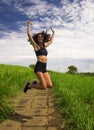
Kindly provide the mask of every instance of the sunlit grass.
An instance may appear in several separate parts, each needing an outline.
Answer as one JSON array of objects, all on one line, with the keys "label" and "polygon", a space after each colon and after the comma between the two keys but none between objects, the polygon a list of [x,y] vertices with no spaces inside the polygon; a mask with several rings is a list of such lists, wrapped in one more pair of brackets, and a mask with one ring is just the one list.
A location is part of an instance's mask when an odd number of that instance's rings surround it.
[{"label": "sunlit grass", "polygon": [[[57,100],[57,104],[62,115],[65,120],[65,126],[64,130],[94,130],[94,76],[82,75],[79,74],[77,75],[66,74],[55,72],[50,71],[51,76],[53,81],[54,86],[53,89]],[[9,103],[7,102],[11,97],[11,99],[18,95],[20,91],[23,91],[24,83],[25,85],[26,81],[30,81],[31,82],[35,77],[34,73],[32,69],[28,67],[16,66],[4,65],[0,65],[0,121],[6,118],[13,110]]]},{"label": "sunlit grass", "polygon": [[66,125],[65,123],[66,130],[68,129],[71,130],[93,130],[94,128],[94,77],[92,76],[78,75],[74,75],[58,73],[52,72],[53,81],[54,85],[54,92],[57,98],[58,104],[60,111],[62,114],[66,119]]},{"label": "sunlit grass", "polygon": [[0,64],[0,120],[2,120],[7,117],[9,113],[13,110],[11,106],[9,105],[7,101],[11,98],[12,99],[13,97],[18,95],[20,91],[23,91],[23,88],[26,82],[29,81],[31,82],[35,75],[34,74],[33,70],[31,68],[27,67],[18,66],[4,65]]}]

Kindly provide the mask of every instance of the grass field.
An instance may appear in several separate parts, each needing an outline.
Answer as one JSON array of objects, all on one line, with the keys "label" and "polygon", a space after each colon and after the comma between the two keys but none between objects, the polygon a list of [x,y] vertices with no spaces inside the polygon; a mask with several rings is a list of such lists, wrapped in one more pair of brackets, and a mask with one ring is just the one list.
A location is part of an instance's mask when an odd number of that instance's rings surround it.
[{"label": "grass field", "polygon": [[13,113],[13,107],[11,107],[8,103],[8,101],[11,97],[11,99],[18,95],[21,90],[22,92],[25,83],[27,82],[25,81],[32,81],[34,77],[34,73],[32,69],[30,68],[25,67],[17,66],[6,65],[0,64],[0,121],[4,120],[12,111]]},{"label": "grass field", "polygon": [[57,103],[59,107],[60,111],[66,120],[65,125],[66,130],[94,130],[94,76],[79,75],[64,74],[55,72],[51,72],[53,78],[54,86],[54,92],[57,98]]},{"label": "grass field", "polygon": [[[57,104],[60,111],[62,115],[65,120],[65,129],[63,130],[94,130],[94,76],[87,75],[81,74],[72,75],[70,74],[66,74],[50,71],[51,76],[54,84],[53,91],[55,95],[57,100]],[[0,68],[0,121],[4,120],[12,111],[13,113],[13,109],[8,103],[8,99],[13,98],[18,95],[20,91],[22,91],[24,85],[26,81],[32,81],[35,77],[33,70],[31,68],[18,66],[2,65],[1,63]]]}]

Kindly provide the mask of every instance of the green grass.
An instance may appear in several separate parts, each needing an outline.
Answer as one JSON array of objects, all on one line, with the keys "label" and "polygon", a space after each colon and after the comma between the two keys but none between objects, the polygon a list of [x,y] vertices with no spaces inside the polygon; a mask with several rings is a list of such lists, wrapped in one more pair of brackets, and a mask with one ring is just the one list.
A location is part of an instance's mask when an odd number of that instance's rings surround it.
[{"label": "green grass", "polygon": [[53,78],[54,88],[54,92],[57,98],[57,101],[60,111],[66,120],[65,126],[65,130],[94,130],[94,78],[93,76],[77,75],[66,74],[51,72]]},{"label": "green grass", "polygon": [[6,65],[0,64],[0,121],[4,120],[12,111],[13,113],[13,107],[8,104],[8,101],[11,97],[11,99],[18,95],[21,90],[22,92],[25,83],[27,82],[25,81],[32,81],[32,80],[34,77],[35,76],[33,71],[32,69],[27,67],[17,66]]},{"label": "green grass", "polygon": [[[57,104],[60,111],[62,115],[65,120],[65,126],[64,130],[94,130],[94,78],[93,74],[92,76],[82,74],[76,75],[66,74],[55,72],[50,71],[50,75],[51,74],[54,86],[53,89],[57,100]],[[23,87],[27,80],[28,81],[32,81],[35,77],[34,73],[32,69],[27,67],[18,66],[4,65],[0,64],[0,121],[1,121],[7,118],[8,115],[12,112],[13,112],[13,108],[8,102],[8,100],[13,98],[19,94],[19,92],[23,90]]]}]

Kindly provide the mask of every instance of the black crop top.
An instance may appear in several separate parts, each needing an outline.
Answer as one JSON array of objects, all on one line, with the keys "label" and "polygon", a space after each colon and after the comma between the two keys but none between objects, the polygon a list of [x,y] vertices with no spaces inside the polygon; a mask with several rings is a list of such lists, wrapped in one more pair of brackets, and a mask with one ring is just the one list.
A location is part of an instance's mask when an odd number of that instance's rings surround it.
[{"label": "black crop top", "polygon": [[38,56],[42,55],[47,56],[48,53],[45,47],[41,47],[39,50],[35,51],[36,55],[37,56]]}]

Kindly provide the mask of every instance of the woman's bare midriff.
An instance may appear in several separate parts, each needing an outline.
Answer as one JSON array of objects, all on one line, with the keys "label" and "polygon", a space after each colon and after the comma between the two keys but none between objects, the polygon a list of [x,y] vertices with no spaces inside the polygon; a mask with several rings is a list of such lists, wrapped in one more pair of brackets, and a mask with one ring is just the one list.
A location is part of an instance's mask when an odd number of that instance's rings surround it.
[{"label": "woman's bare midriff", "polygon": [[43,56],[38,56],[37,59],[39,61],[45,63],[47,62],[47,56],[45,56],[41,55]]}]

